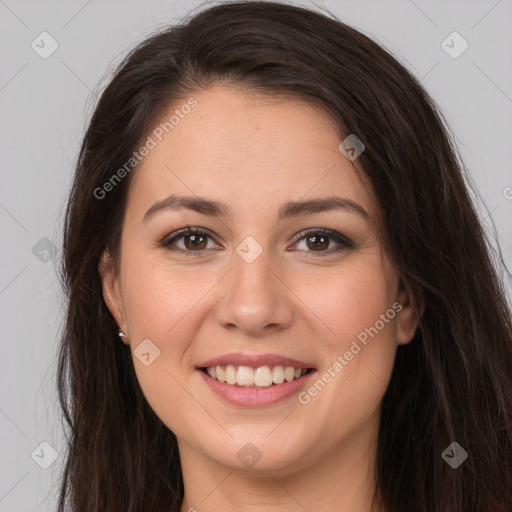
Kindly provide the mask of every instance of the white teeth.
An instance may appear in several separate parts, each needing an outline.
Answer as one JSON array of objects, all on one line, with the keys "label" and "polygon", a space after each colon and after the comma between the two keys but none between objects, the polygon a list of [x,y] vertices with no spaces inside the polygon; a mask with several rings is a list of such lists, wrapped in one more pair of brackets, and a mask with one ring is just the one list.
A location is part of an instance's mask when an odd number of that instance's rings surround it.
[{"label": "white teeth", "polygon": [[225,379],[226,383],[231,384],[235,384],[237,380],[237,375],[235,369],[233,365],[227,365],[225,375]]},{"label": "white teeth", "polygon": [[254,371],[252,368],[245,366],[239,366],[238,369],[236,383],[240,386],[245,386],[252,385],[254,381]]},{"label": "white teeth", "polygon": [[279,365],[274,367],[273,372],[273,377],[272,379],[275,384],[279,384],[284,382],[284,370],[283,366]]},{"label": "white teeth", "polygon": [[217,366],[215,367],[217,375],[217,380],[220,382],[225,382],[225,371],[221,366]]},{"label": "white teeth", "polygon": [[262,367],[258,367],[254,373],[254,384],[259,387],[269,387],[272,383],[272,372],[268,366],[264,366]]},{"label": "white teeth", "polygon": [[295,372],[293,367],[287,366],[284,371],[284,376],[286,381],[290,382],[294,380],[294,376]]},{"label": "white teeth", "polygon": [[307,369],[288,366],[277,365],[273,367],[263,366],[256,368],[245,366],[240,366],[229,365],[225,366],[208,367],[205,372],[212,378],[224,383],[241,387],[257,387],[264,388],[283,383],[284,381],[290,382],[301,377],[307,373]]}]

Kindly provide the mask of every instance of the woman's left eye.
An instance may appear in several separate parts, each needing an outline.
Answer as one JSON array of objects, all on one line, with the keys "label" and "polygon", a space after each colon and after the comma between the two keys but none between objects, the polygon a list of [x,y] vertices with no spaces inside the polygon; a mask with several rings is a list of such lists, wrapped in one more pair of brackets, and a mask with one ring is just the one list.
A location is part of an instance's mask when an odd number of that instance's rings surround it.
[{"label": "woman's left eye", "polygon": [[[306,247],[314,250],[306,250],[306,252],[321,253],[308,255],[310,256],[321,256],[341,251],[341,250],[354,247],[353,242],[343,235],[337,232],[323,228],[317,228],[308,230],[300,233],[294,237],[294,245],[304,240]],[[176,252],[180,252],[187,256],[196,255],[201,255],[207,248],[209,238],[214,239],[211,235],[203,230],[195,228],[188,227],[172,234],[161,241],[160,246]],[[331,242],[337,243],[339,247],[333,250],[330,248]],[[183,240],[184,245],[180,248],[176,242]]]},{"label": "woman's left eye", "polygon": [[[316,229],[311,229],[300,233],[295,237],[296,243],[303,240],[307,248],[313,247],[315,250],[306,252],[321,252],[320,256],[336,253],[346,249],[354,247],[354,243],[347,237],[337,232],[323,228],[318,228]],[[330,242],[335,242],[339,247],[328,251],[319,251],[316,249],[329,248],[331,244]],[[315,253],[311,256],[317,256]]]}]

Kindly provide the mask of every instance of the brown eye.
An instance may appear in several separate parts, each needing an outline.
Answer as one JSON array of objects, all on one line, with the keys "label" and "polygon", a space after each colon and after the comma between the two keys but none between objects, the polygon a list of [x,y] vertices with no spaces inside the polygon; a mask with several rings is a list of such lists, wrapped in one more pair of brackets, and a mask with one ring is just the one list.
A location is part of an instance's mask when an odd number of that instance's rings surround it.
[{"label": "brown eye", "polygon": [[319,235],[312,235],[314,236],[310,236],[306,237],[306,242],[308,245],[308,247],[315,251],[318,249],[327,249],[329,245],[329,237],[328,237],[324,235],[317,236]]},{"label": "brown eye", "polygon": [[[325,256],[333,254],[352,247],[353,249],[354,245],[352,241],[338,232],[322,228],[318,228],[302,232],[297,236],[294,245],[297,245],[304,240],[305,246],[305,254],[309,256]],[[203,251],[208,250],[208,239],[213,240],[213,237],[208,233],[200,229],[187,227],[187,228],[174,233],[162,241],[159,245],[164,248],[180,253],[186,256],[201,255]],[[334,243],[334,248],[329,247]],[[182,245],[178,244],[183,240]]]},{"label": "brown eye", "polygon": [[[339,252],[346,249],[353,248],[354,246],[353,242],[343,235],[337,232],[323,228],[318,228],[299,233],[296,238],[294,245],[297,245],[304,240],[305,250],[306,253],[318,253],[316,254],[311,254],[311,256],[321,256],[328,255]],[[334,246],[338,245],[338,248],[330,249],[329,248],[332,242]]]},{"label": "brown eye", "polygon": [[[199,254],[208,249],[208,239],[212,239],[211,235],[201,230],[188,227],[186,228],[174,233],[160,242],[161,247],[187,255]],[[177,243],[183,240],[181,244]]]},{"label": "brown eye", "polygon": [[200,250],[205,249],[207,244],[205,242],[207,238],[206,236],[198,234],[193,234],[191,235],[185,235],[179,238],[183,238],[185,242],[184,243],[186,249],[198,249]]}]

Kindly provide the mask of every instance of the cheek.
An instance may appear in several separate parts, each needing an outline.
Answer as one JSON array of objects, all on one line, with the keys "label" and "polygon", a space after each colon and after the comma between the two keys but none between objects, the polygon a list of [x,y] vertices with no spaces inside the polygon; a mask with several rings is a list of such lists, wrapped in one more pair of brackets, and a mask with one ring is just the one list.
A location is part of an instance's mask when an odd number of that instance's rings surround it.
[{"label": "cheek", "polygon": [[[310,297],[311,308],[315,310],[325,325],[329,328],[326,332],[334,348],[338,345],[341,350],[344,345],[366,329],[373,325],[392,305],[396,298],[393,293],[394,288],[390,274],[383,271],[379,263],[370,258],[366,261],[357,262],[331,274],[320,281],[306,282],[302,296]],[[382,331],[388,333],[389,322]]]},{"label": "cheek", "polygon": [[[194,371],[192,361],[197,361],[196,346],[193,342],[207,315],[210,295],[215,292],[215,284],[219,282],[218,272],[199,270],[193,264],[180,266],[163,261],[161,256],[158,258],[134,246],[125,248],[128,255],[123,262],[121,277],[127,322],[130,330],[134,365],[138,380],[146,398],[154,410],[169,427],[178,420],[173,416],[163,417],[159,414],[169,415],[169,404],[173,404],[172,411],[177,407],[186,407],[190,400],[190,395],[183,390],[187,387],[187,380]],[[145,366],[137,357],[138,349],[146,339],[157,345],[158,355],[149,366]]]},{"label": "cheek", "polygon": [[123,293],[126,301],[124,305],[128,322],[133,332],[137,337],[148,338],[152,337],[162,342],[170,337],[175,338],[182,328],[182,323],[187,316],[194,314],[195,308],[215,282],[214,276],[207,273],[199,273],[191,268],[172,266],[155,258],[141,251],[132,253],[125,261],[122,275]]},{"label": "cheek", "polygon": [[[324,294],[316,293],[313,299],[317,302],[314,307],[322,321],[329,328],[320,340],[330,359],[327,365],[335,376],[326,388],[324,404],[336,405],[333,410],[342,411],[352,411],[354,415],[361,415],[361,421],[365,415],[374,411],[386,388],[392,371],[396,350],[396,312],[392,307],[396,300],[393,275],[387,268],[385,272],[376,257],[374,261],[351,265],[347,269],[337,273],[335,278],[322,282]],[[341,365],[333,368],[336,361]]]},{"label": "cheek", "polygon": [[[187,391],[187,377],[184,373],[184,367],[194,334],[195,327],[192,323],[201,309],[201,299],[212,285],[202,279],[198,281],[191,272],[182,272],[162,262],[155,262],[147,252],[127,247],[125,254],[129,254],[123,262],[122,281],[125,311],[130,333],[133,362],[138,382],[147,401],[155,413],[171,431],[186,431],[190,427],[185,419],[175,412],[190,408],[190,395]],[[138,359],[138,347],[147,346],[149,340],[157,346],[158,356],[147,366]]]}]

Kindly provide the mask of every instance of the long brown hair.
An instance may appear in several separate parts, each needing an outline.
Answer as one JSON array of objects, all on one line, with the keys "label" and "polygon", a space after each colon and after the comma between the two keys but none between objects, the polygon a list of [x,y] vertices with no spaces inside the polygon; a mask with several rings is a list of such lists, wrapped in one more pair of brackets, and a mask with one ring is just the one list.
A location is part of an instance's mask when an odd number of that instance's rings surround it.
[{"label": "long brown hair", "polygon": [[[415,78],[384,49],[357,30],[326,14],[282,3],[249,1],[216,5],[155,34],[138,45],[122,62],[98,101],[82,143],[66,212],[63,243],[62,283],[68,298],[66,322],[59,353],[58,376],[59,399],[69,428],[67,458],[60,489],[59,512],[69,503],[72,511],[147,512],[179,511],[184,492],[176,437],[151,410],[138,384],[129,348],[118,341],[116,324],[103,300],[98,264],[104,249],[118,256],[127,191],[136,167],[99,199],[97,191],[126,163],[167,109],[218,81],[259,93],[309,100],[328,109],[342,134],[355,134],[366,146],[358,161],[373,186],[383,217],[383,240],[399,271],[402,285],[421,294],[426,308],[413,341],[398,349],[392,377],[384,398],[378,443],[377,482],[383,508],[390,512],[506,512],[512,510],[512,323],[509,305],[486,237],[469,194],[466,172],[440,110]],[[454,470],[441,455],[452,442],[457,442],[470,454],[467,460]]]}]

